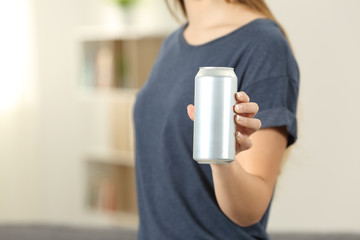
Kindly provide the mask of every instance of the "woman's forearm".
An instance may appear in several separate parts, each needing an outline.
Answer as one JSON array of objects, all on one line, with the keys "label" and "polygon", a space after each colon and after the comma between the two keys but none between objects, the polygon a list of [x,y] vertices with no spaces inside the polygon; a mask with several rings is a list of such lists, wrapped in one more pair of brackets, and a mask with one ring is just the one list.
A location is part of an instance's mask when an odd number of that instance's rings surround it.
[{"label": "woman's forearm", "polygon": [[[253,118],[257,113],[259,109],[258,105],[252,102],[245,92],[239,92],[235,95],[238,102],[234,108],[237,113],[235,122],[237,127],[236,136],[236,160],[228,165],[221,165],[211,164],[215,194],[219,206],[224,214],[235,223],[242,226],[249,226],[259,221],[265,212],[270,201],[283,156],[288,140],[288,134],[285,126],[269,128],[271,127],[264,128],[259,131],[261,124],[260,120]],[[190,119],[194,120],[195,107],[191,103],[188,107],[188,114]],[[250,117],[241,116],[238,120],[239,113]]]},{"label": "woman's forearm", "polygon": [[271,198],[272,192],[272,188],[261,178],[250,174],[245,171],[239,162],[235,161],[229,165],[211,164],[214,185],[216,198],[219,205],[224,214],[234,222],[242,226],[249,226],[259,221],[265,212]]}]

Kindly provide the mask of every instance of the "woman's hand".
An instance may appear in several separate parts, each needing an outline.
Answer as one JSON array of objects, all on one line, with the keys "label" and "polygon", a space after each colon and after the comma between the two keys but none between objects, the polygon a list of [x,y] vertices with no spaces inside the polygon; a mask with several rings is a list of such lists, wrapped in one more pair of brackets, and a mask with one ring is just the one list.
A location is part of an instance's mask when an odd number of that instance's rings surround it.
[{"label": "woman's hand", "polygon": [[[249,96],[244,92],[242,91],[235,94],[235,98],[237,103],[233,106],[233,109],[236,114],[234,119],[236,124],[236,132],[235,134],[237,143],[236,146],[236,154],[240,152],[252,148],[252,142],[249,137],[255,132],[260,129],[261,125],[261,120],[253,118],[256,114],[258,112],[259,108],[257,103],[251,102]],[[190,119],[194,121],[195,108],[191,103],[187,107],[187,111]]]}]

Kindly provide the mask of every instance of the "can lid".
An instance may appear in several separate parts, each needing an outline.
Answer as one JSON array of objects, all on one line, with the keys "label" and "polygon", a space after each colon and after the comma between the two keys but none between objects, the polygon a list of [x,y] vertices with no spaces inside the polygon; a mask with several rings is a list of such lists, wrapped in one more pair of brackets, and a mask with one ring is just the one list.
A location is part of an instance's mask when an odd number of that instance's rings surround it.
[{"label": "can lid", "polygon": [[230,67],[223,67],[209,66],[205,66],[203,67],[199,67],[199,69],[207,69],[222,70],[234,70],[234,68]]}]

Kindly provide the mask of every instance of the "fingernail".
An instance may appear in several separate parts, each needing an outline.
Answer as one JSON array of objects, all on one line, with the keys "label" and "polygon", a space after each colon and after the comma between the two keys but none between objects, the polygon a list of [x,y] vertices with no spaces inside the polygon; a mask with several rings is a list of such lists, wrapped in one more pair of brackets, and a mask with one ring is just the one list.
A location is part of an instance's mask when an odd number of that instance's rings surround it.
[{"label": "fingernail", "polygon": [[236,135],[239,139],[241,136],[240,132],[237,131],[236,134]]},{"label": "fingernail", "polygon": [[237,94],[238,98],[241,98],[242,94],[243,93],[239,92]]},{"label": "fingernail", "polygon": [[243,118],[241,116],[237,115],[236,116],[236,120],[241,121]]},{"label": "fingernail", "polygon": [[235,105],[235,109],[236,111],[240,111],[241,108],[242,110],[243,106],[241,104],[239,105]]}]

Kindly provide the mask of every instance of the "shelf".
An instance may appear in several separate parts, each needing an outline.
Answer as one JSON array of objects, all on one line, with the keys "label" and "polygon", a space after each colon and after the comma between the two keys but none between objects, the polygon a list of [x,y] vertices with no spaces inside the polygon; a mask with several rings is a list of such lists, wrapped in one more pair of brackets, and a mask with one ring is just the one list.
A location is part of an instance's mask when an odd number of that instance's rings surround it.
[{"label": "shelf", "polygon": [[111,216],[117,216],[118,214],[127,215],[136,215],[138,211],[137,208],[135,170],[134,166],[130,164],[128,160],[123,162],[108,160],[101,159],[99,160],[88,160],[85,165],[85,167],[87,174],[87,186],[86,205],[89,209],[102,214],[105,213]]},{"label": "shelf", "polygon": [[84,26],[77,29],[76,30],[75,36],[79,42],[86,41],[99,41],[120,40],[118,39],[125,40],[136,40],[144,38],[150,38],[165,37],[169,35],[174,29],[154,28],[147,28],[136,26],[126,27],[126,26],[114,28],[98,25],[100,26]]},{"label": "shelf", "polygon": [[98,162],[107,163],[117,165],[134,166],[135,162],[135,154],[132,152],[121,151],[109,150],[103,150],[99,149],[97,150],[92,150],[87,154],[85,158],[87,161]]},{"label": "shelf", "polygon": [[128,213],[124,212],[105,212],[87,208],[85,214],[85,218],[86,224],[97,226],[106,226],[117,227],[119,226],[127,228],[136,230],[138,227],[139,222],[139,218],[137,214]]},{"label": "shelf", "polygon": [[137,94],[146,82],[148,78],[164,38],[170,32],[162,30],[130,28],[126,29],[110,29],[93,26],[77,30],[77,35],[79,42],[80,69],[79,76],[79,101],[84,114],[82,119],[84,138],[83,153],[85,176],[86,195],[84,201],[90,221],[100,225],[111,225],[136,228],[138,223],[137,208],[135,161],[135,137],[133,113]]},{"label": "shelf", "polygon": [[82,41],[79,46],[80,48],[81,64],[80,85],[85,86],[102,89],[121,88],[135,88],[140,89],[147,80],[151,71],[151,69],[164,39],[164,36],[157,36],[129,39],[126,37],[120,37],[116,39],[107,40],[101,39]]}]

